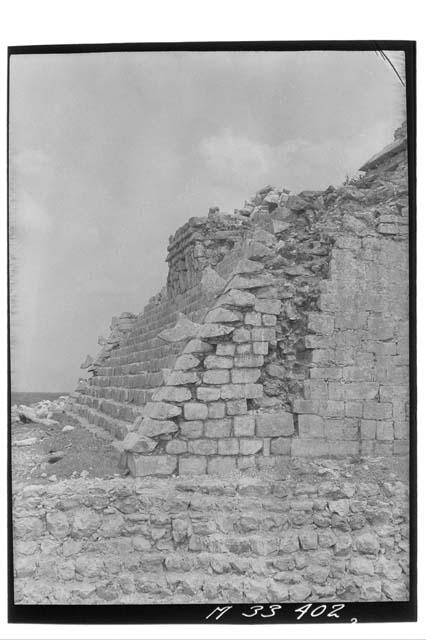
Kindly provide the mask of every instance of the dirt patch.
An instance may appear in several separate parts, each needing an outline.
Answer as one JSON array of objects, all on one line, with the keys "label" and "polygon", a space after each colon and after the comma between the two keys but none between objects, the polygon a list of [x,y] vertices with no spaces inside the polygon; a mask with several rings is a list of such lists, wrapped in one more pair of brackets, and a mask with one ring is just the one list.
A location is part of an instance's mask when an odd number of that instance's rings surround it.
[{"label": "dirt patch", "polygon": [[[80,425],[77,420],[65,414],[59,413],[52,416],[59,424],[51,426],[35,423],[12,423],[12,471],[13,483],[38,484],[55,481],[55,475],[57,480],[83,475],[89,477],[110,478],[119,473],[118,468],[119,452],[106,440],[96,435]],[[36,438],[34,443],[23,446],[13,444],[31,438]],[[74,429],[63,433],[62,429],[66,425],[72,425]]]}]

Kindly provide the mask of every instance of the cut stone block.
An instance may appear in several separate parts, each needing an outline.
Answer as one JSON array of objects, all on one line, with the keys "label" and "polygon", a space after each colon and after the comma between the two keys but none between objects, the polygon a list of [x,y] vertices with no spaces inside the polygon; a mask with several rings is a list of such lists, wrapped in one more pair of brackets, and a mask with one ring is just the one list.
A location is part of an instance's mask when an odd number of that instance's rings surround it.
[{"label": "cut stone block", "polygon": [[174,439],[172,440],[167,442],[166,445],[166,452],[169,454],[179,455],[186,452],[187,450],[187,442],[179,439]]},{"label": "cut stone block", "polygon": [[277,437],[279,438],[272,438],[270,442],[270,450],[272,455],[290,455],[291,451],[291,438]]},{"label": "cut stone block", "polygon": [[208,459],[207,468],[207,473],[211,475],[218,475],[223,476],[236,471],[237,467],[235,458],[226,456],[214,457]]},{"label": "cut stone block", "polygon": [[218,451],[218,445],[216,440],[210,439],[197,439],[188,441],[188,449],[189,453],[201,455],[207,455],[216,454]]},{"label": "cut stone block", "polygon": [[194,323],[181,313],[176,324],[173,328],[166,329],[158,334],[158,338],[166,342],[174,343],[192,338],[197,336],[200,329],[200,325]]},{"label": "cut stone block", "polygon": [[214,401],[219,400],[221,394],[219,388],[211,387],[198,387],[196,390],[197,399],[204,402],[210,402]]},{"label": "cut stone block", "polygon": [[208,313],[205,318],[205,323],[214,323],[231,322],[235,322],[241,320],[241,316],[240,314],[225,308],[221,307],[217,307]]},{"label": "cut stone block", "polygon": [[250,289],[262,287],[270,285],[274,282],[274,278],[269,274],[265,274],[252,277],[246,277],[237,275],[233,277],[230,283],[226,286],[225,291],[233,289]]},{"label": "cut stone block", "polygon": [[256,416],[256,435],[269,437],[278,436],[286,436],[294,434],[294,425],[293,414],[283,411],[278,413],[262,414]]},{"label": "cut stone block", "polygon": [[254,305],[256,298],[252,293],[245,291],[240,291],[235,289],[231,289],[217,300],[216,305],[226,305],[238,307],[249,307]]},{"label": "cut stone block", "polygon": [[202,456],[183,456],[179,458],[179,475],[198,475],[205,474],[207,470],[207,459]]},{"label": "cut stone block", "polygon": [[189,389],[182,387],[172,387],[164,386],[166,387],[161,387],[153,394],[152,398],[154,402],[160,401],[179,402],[184,402],[191,399],[191,392]]},{"label": "cut stone block", "polygon": [[213,345],[203,341],[198,338],[196,338],[189,341],[185,347],[183,351],[184,354],[199,353],[203,353],[212,352],[214,348]]},{"label": "cut stone block", "polygon": [[144,416],[156,419],[165,420],[181,415],[182,409],[175,405],[164,402],[159,401],[157,402],[149,402],[145,405],[144,410]]},{"label": "cut stone block", "polygon": [[325,438],[324,419],[318,415],[308,414],[300,414],[298,418],[299,434],[300,438]]},{"label": "cut stone block", "polygon": [[192,384],[194,384],[199,381],[198,373],[194,371],[172,371],[168,377],[167,381],[168,385],[177,386],[182,386]]},{"label": "cut stone block", "polygon": [[158,443],[156,441],[137,432],[130,432],[125,438],[122,445],[124,451],[130,451],[138,453],[149,453],[156,448]]},{"label": "cut stone block", "polygon": [[138,433],[149,438],[154,437],[165,434],[173,433],[177,431],[177,426],[174,422],[167,420],[156,420],[149,418],[145,417],[140,425]]},{"label": "cut stone block", "polygon": [[255,417],[251,415],[238,415],[233,418],[233,428],[234,436],[240,437],[241,436],[253,436],[255,432]]},{"label": "cut stone block", "polygon": [[260,452],[263,446],[263,440],[258,439],[240,438],[239,441],[239,451],[241,455],[253,455]]},{"label": "cut stone block", "polygon": [[264,358],[262,355],[240,354],[235,356],[234,361],[234,366],[238,368],[258,368],[262,366],[264,362]]},{"label": "cut stone block", "polygon": [[188,353],[177,358],[174,368],[176,370],[181,370],[185,371],[194,368],[200,364],[200,360],[192,354]]},{"label": "cut stone block", "polygon": [[233,357],[219,356],[210,355],[205,358],[204,365],[206,369],[231,369],[233,366]]},{"label": "cut stone block", "polygon": [[248,368],[246,369],[243,368],[239,369],[231,369],[231,378],[232,382],[237,384],[252,383],[256,383],[260,376],[260,369],[254,368]]},{"label": "cut stone block", "polygon": [[232,416],[237,415],[241,415],[247,413],[247,402],[244,398],[240,400],[231,400],[226,402],[226,414]]},{"label": "cut stone block", "polygon": [[204,424],[204,433],[205,437],[210,438],[225,438],[230,437],[231,433],[231,418],[221,419],[206,420]]},{"label": "cut stone block", "polygon": [[204,372],[203,377],[203,382],[206,384],[226,384],[230,378],[230,374],[229,370],[225,369],[221,369],[213,370],[214,369]]},{"label": "cut stone block", "polygon": [[201,338],[214,338],[224,336],[229,334],[234,331],[234,327],[220,324],[211,323],[202,325],[199,331],[198,336]]},{"label": "cut stone block", "polygon": [[182,422],[179,426],[180,433],[182,437],[187,438],[198,438],[202,437],[203,433],[203,422],[200,420],[194,420],[192,421]]},{"label": "cut stone block", "polygon": [[184,406],[184,416],[186,420],[203,420],[207,418],[208,411],[207,410],[207,406],[203,404],[194,402],[192,403],[186,403]]},{"label": "cut stone block", "polygon": [[128,455],[128,465],[131,475],[135,477],[146,476],[167,476],[172,474],[176,471],[177,465],[177,457],[172,455],[141,455],[132,453]]}]

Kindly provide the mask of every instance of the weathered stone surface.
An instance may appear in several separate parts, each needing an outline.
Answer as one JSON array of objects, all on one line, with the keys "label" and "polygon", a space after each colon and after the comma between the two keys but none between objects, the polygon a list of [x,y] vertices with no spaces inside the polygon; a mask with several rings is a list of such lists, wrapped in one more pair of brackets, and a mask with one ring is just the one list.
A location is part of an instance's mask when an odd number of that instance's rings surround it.
[{"label": "weathered stone surface", "polygon": [[206,323],[214,323],[231,322],[235,322],[241,319],[241,316],[235,312],[225,308],[221,307],[216,307],[206,315],[205,320]]},{"label": "weathered stone surface", "polygon": [[265,274],[261,275],[255,275],[252,277],[246,277],[237,275],[233,277],[231,281],[225,286],[225,292],[233,289],[239,289],[241,290],[258,288],[270,285],[274,282],[273,277],[269,274]]},{"label": "weathered stone surface", "polygon": [[218,356],[208,355],[204,361],[204,365],[206,369],[231,369],[233,366],[233,358],[224,356]]},{"label": "weathered stone surface", "polygon": [[207,473],[211,475],[217,475],[222,476],[231,473],[236,470],[236,460],[234,457],[222,456],[216,456],[208,459],[207,468]]},{"label": "weathered stone surface", "polygon": [[256,435],[261,436],[267,436],[271,437],[278,436],[286,436],[294,434],[294,425],[293,416],[291,413],[282,411],[282,412],[272,414],[260,414],[256,416]]},{"label": "weathered stone surface", "polygon": [[83,507],[75,512],[72,524],[72,536],[75,538],[85,538],[90,536],[97,531],[101,523],[101,518],[97,513],[87,508]]},{"label": "weathered stone surface", "polygon": [[180,342],[188,339],[197,337],[200,327],[198,324],[194,323],[182,314],[181,313],[175,326],[170,329],[166,329],[158,334],[158,338],[166,342],[171,343]]},{"label": "weathered stone surface", "polygon": [[309,414],[300,414],[298,418],[299,432],[299,436],[302,438],[323,438],[325,435],[325,430],[324,419],[320,416]]},{"label": "weathered stone surface", "polygon": [[236,415],[233,419],[233,429],[235,437],[246,436],[254,436],[255,430],[255,417],[251,415]]},{"label": "weathered stone surface", "polygon": [[176,370],[181,370],[186,371],[193,368],[198,366],[200,363],[200,359],[191,354],[187,353],[180,356],[176,361],[174,368]]},{"label": "weathered stone surface", "polygon": [[203,353],[207,353],[213,351],[213,346],[207,342],[203,341],[198,338],[196,338],[189,341],[183,350],[183,354]]},{"label": "weathered stone surface", "polygon": [[70,530],[70,525],[68,519],[64,513],[60,512],[50,512],[52,513],[47,513],[46,518],[47,529],[51,535],[57,538],[63,538],[67,536]]},{"label": "weathered stone surface", "polygon": [[234,331],[234,326],[225,325],[217,323],[211,323],[202,325],[197,335],[201,338],[214,338],[228,335]]},{"label": "weathered stone surface", "polygon": [[226,283],[224,279],[213,269],[208,265],[204,270],[201,279],[201,284],[202,288],[210,293],[216,293],[222,291]]},{"label": "weathered stone surface", "polygon": [[206,405],[199,403],[193,402],[189,402],[184,404],[184,415],[185,419],[190,420],[203,420],[207,418],[208,413]]},{"label": "weathered stone surface", "polygon": [[261,451],[263,446],[263,440],[258,439],[240,438],[239,443],[239,453],[242,455],[252,455],[257,453]]},{"label": "weathered stone surface", "polygon": [[177,467],[177,457],[173,455],[148,455],[130,454],[129,458],[129,470],[133,477],[146,476],[168,476],[175,472]]},{"label": "weathered stone surface", "polygon": [[[151,438],[160,436],[160,435],[173,433],[177,431],[177,424],[169,420],[156,420],[149,418],[144,418],[138,430],[138,435],[143,436],[147,438]],[[132,436],[130,433],[128,437]],[[145,446],[143,443],[141,446]]]},{"label": "weathered stone surface", "polygon": [[[138,453],[148,453],[154,450],[157,446],[157,442],[151,438],[144,435],[138,432],[130,432],[126,437],[123,442],[123,451],[132,451]],[[160,435],[158,434],[152,434],[155,435]]]},{"label": "weathered stone surface", "polygon": [[236,289],[230,289],[226,293],[217,300],[216,305],[222,305],[236,307],[249,307],[254,305],[256,300],[255,295],[247,291],[240,291]]},{"label": "weathered stone surface", "polygon": [[152,398],[154,402],[160,401],[177,402],[183,402],[191,398],[191,393],[189,389],[181,387],[166,386],[160,388],[154,393]]},{"label": "weathered stone surface", "polygon": [[181,408],[175,405],[160,401],[155,402],[149,402],[145,405],[144,410],[144,416],[147,417],[159,420],[166,420],[181,415],[182,411]]},{"label": "weathered stone surface", "polygon": [[218,369],[212,370],[214,369],[206,371],[203,375],[203,382],[206,384],[224,384],[229,382],[230,378],[230,374],[229,370],[225,369]]},{"label": "weathered stone surface", "polygon": [[167,379],[167,384],[173,386],[181,386],[185,385],[194,384],[199,381],[199,377],[197,372],[193,371],[172,371]]},{"label": "weathered stone surface", "polygon": [[220,389],[213,387],[198,387],[196,391],[197,399],[204,402],[212,402],[220,399]]}]

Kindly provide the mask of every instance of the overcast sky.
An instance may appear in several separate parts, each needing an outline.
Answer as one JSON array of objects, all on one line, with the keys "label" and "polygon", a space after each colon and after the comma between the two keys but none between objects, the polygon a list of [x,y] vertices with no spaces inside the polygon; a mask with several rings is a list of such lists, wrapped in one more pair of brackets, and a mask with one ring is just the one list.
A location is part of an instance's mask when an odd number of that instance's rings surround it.
[{"label": "overcast sky", "polygon": [[[122,53],[12,56],[10,78],[10,180],[12,343],[12,388],[16,391],[72,391],[81,373],[79,366],[87,354],[97,354],[97,336],[107,334],[111,317],[123,311],[139,312],[165,282],[167,267],[165,261],[168,237],[191,216],[204,216],[213,204],[230,213],[267,182],[294,190],[326,188],[353,174],[363,162],[392,140],[393,132],[405,118],[404,91],[390,67],[373,52],[282,52]],[[401,68],[402,55],[393,53],[392,60]]]}]

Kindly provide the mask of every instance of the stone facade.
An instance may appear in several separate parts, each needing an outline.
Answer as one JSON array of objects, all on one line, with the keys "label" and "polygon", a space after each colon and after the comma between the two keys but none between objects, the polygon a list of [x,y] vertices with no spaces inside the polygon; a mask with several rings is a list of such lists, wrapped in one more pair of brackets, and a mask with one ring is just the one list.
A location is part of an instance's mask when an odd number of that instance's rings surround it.
[{"label": "stone facade", "polygon": [[138,317],[133,316],[124,336],[90,366],[94,375],[76,396],[75,409],[80,415],[108,429],[122,440],[122,464],[134,475],[221,474],[280,466],[287,456],[390,456],[408,453],[409,416],[408,325],[408,193],[405,131],[402,127],[395,142],[362,167],[363,175],[338,188],[292,194],[266,186],[231,217],[212,209],[207,218],[193,218],[169,240],[167,288]]}]

